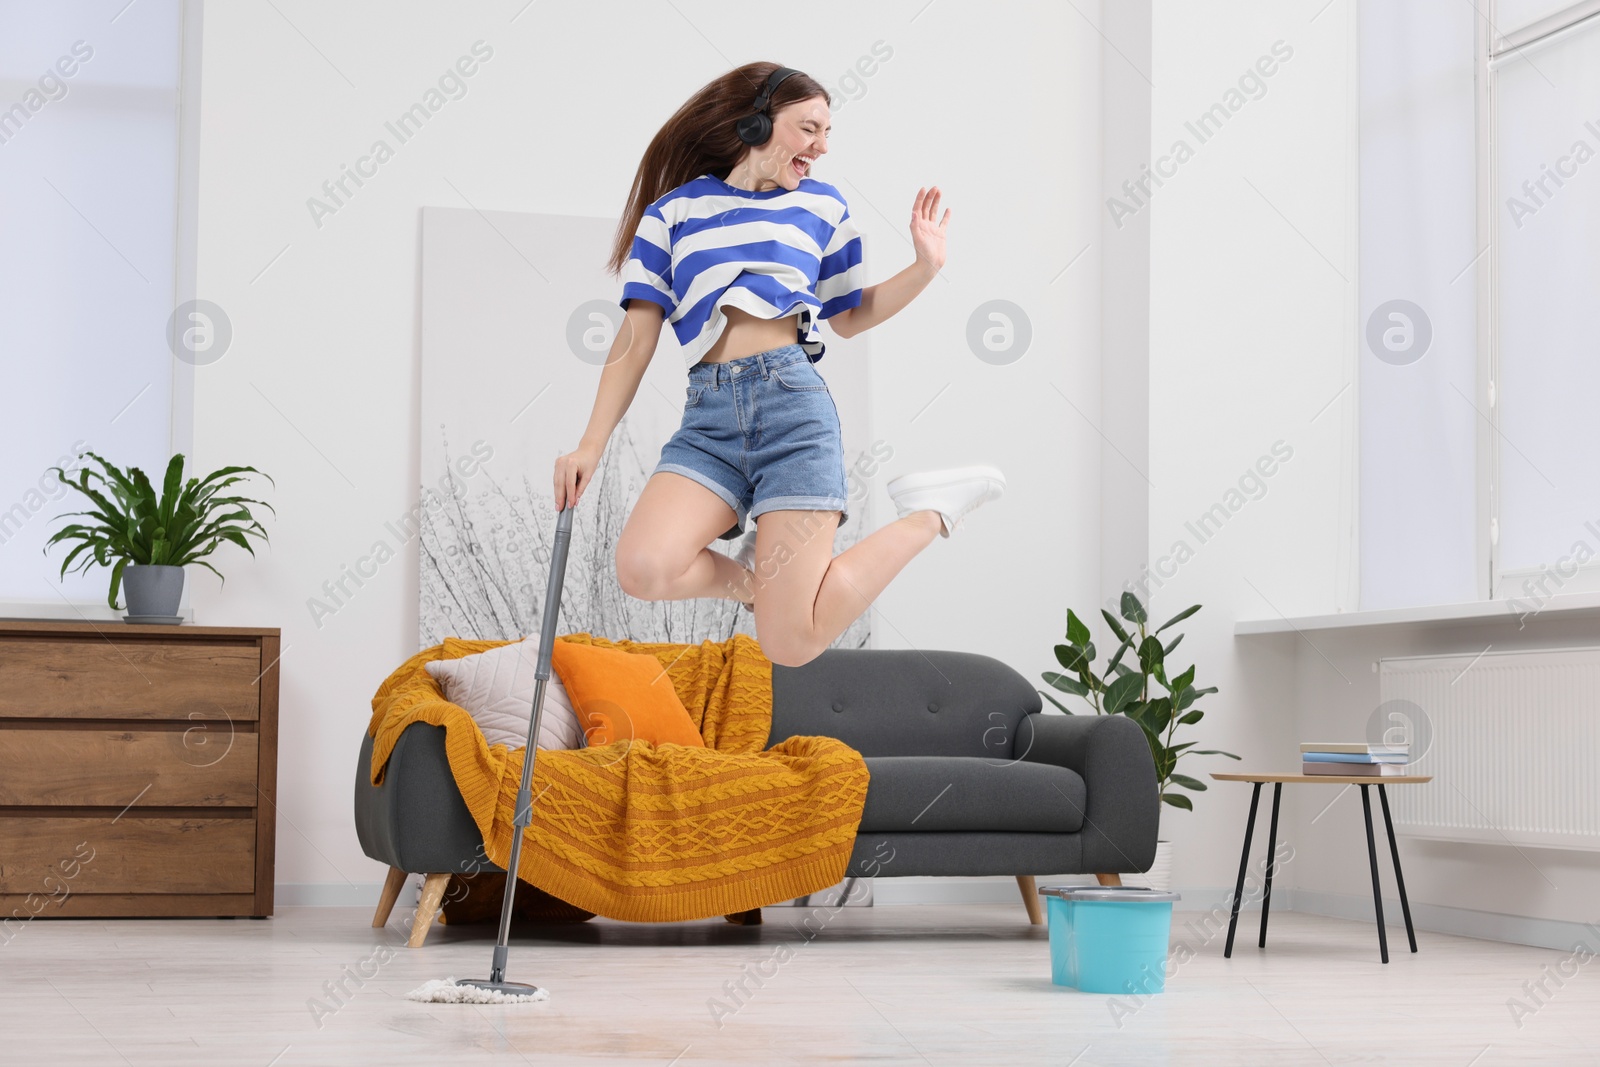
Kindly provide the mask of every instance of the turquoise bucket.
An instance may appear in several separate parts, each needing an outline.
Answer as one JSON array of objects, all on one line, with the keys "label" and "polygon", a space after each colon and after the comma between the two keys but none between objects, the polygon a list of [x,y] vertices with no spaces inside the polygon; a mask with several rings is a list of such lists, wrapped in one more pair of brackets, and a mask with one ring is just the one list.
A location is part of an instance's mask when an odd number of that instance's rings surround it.
[{"label": "turquoise bucket", "polygon": [[1046,900],[1053,984],[1075,988],[1084,992],[1140,995],[1164,991],[1173,902],[1181,898],[1177,893],[1133,887],[1065,886],[1043,886],[1037,890]]}]

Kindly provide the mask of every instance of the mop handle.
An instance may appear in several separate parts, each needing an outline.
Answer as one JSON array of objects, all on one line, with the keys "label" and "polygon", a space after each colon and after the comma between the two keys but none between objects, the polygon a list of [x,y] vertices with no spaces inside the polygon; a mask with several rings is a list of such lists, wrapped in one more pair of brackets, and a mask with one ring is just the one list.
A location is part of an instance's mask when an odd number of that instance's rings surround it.
[{"label": "mop handle", "polygon": [[489,980],[503,983],[508,950],[509,932],[525,828],[531,825],[531,789],[539,724],[542,716],[543,697],[550,670],[560,598],[575,506],[570,504],[559,512],[551,555],[549,577],[540,632],[541,639],[535,674],[536,682],[521,778],[513,821],[513,836],[498,936]]}]

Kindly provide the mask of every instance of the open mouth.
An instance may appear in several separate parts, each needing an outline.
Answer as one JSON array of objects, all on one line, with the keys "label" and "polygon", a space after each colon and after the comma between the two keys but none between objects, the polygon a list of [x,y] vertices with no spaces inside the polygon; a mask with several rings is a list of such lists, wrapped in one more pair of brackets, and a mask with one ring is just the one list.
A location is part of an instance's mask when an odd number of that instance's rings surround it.
[{"label": "open mouth", "polygon": [[791,167],[797,175],[804,176],[809,172],[811,160],[802,156],[797,156],[792,158],[791,163]]}]

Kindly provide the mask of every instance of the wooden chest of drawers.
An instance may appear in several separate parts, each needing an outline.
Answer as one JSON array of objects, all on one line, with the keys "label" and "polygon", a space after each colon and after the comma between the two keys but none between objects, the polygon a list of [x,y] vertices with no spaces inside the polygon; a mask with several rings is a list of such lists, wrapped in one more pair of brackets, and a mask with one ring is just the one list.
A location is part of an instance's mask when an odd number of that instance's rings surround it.
[{"label": "wooden chest of drawers", "polygon": [[0,619],[0,921],[67,916],[268,916],[273,906],[279,630],[236,627],[133,625],[113,621],[63,622]]}]

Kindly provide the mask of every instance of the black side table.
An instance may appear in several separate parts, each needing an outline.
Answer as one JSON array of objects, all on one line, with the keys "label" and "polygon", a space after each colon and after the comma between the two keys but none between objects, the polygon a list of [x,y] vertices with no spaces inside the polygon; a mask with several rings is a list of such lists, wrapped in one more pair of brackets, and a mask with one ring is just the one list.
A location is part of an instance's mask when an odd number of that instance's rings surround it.
[{"label": "black side table", "polygon": [[1213,772],[1210,777],[1219,781],[1246,781],[1254,784],[1224,955],[1231,958],[1257,810],[1263,783],[1272,783],[1274,787],[1258,947],[1265,947],[1269,913],[1281,789],[1284,783],[1355,784],[1361,788],[1381,961],[1386,965],[1389,960],[1369,791],[1369,786],[1377,785],[1411,953],[1418,952],[1385,787],[1389,784],[1411,784],[1431,781],[1432,775],[1372,777],[1333,775],[1226,773]]}]

